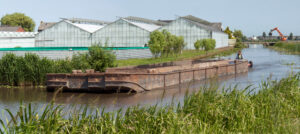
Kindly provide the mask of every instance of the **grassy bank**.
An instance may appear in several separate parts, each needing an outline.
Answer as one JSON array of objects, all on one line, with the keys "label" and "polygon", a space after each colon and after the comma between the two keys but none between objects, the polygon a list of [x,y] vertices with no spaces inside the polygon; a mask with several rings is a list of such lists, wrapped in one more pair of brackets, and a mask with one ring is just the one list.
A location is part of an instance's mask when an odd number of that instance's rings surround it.
[{"label": "grassy bank", "polygon": [[[32,110],[30,105],[26,107],[21,106],[17,115],[11,115],[12,120],[9,126],[3,125],[3,132],[10,133],[203,133],[295,133],[300,133],[300,89],[299,87],[300,73],[294,75],[279,81],[263,82],[258,92],[254,93],[248,88],[242,90],[234,89],[223,90],[222,92],[217,91],[215,87],[205,88],[201,91],[185,97],[183,104],[176,106],[173,105],[161,107],[157,106],[145,107],[133,107],[115,112],[105,113],[96,110],[94,114],[88,113],[86,108],[79,110],[73,110],[73,113],[64,112],[61,106],[54,106],[50,104],[38,115],[36,110]],[[68,117],[64,118],[65,115],[69,115]]]},{"label": "grassy bank", "polygon": [[169,62],[181,60],[190,59],[197,59],[210,57],[219,55],[220,56],[228,55],[236,52],[241,49],[228,47],[229,48],[217,49],[208,51],[208,53],[202,50],[196,51],[198,50],[184,50],[181,55],[177,55],[166,57],[155,58],[139,59],[133,59],[121,60],[117,60],[116,63],[118,67],[129,66],[141,65],[150,64],[161,63],[165,62]]},{"label": "grassy bank", "polygon": [[294,54],[300,54],[300,43],[291,43],[281,42],[277,42],[272,48],[277,50],[282,51],[290,52]]}]

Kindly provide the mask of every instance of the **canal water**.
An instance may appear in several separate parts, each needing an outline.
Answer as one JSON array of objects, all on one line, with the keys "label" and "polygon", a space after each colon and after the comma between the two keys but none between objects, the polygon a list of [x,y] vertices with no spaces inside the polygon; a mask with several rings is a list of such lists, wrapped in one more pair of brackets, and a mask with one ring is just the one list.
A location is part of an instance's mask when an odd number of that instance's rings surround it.
[{"label": "canal water", "polygon": [[[40,108],[47,104],[53,100],[57,104],[61,104],[65,106],[87,106],[90,108],[101,108],[105,107],[105,111],[110,111],[117,110],[120,108],[126,108],[129,106],[136,106],[134,105],[146,106],[158,104],[163,105],[174,103],[182,102],[187,92],[192,92],[200,90],[200,87],[209,84],[220,85],[220,87],[227,87],[237,85],[240,89],[244,88],[250,84],[252,85],[251,89],[257,90],[259,87],[261,82],[269,79],[276,80],[286,77],[292,72],[299,72],[300,68],[300,55],[291,55],[279,52],[263,47],[263,45],[251,45],[242,51],[244,58],[254,62],[254,66],[249,71],[248,73],[230,76],[221,77],[216,79],[204,81],[188,83],[180,86],[176,86],[166,89],[162,89],[136,94],[128,94],[124,93],[120,94],[103,94],[81,93],[60,93],[56,95],[51,92],[46,92],[45,89],[39,89],[27,88],[23,89],[5,88],[0,89],[0,107],[1,111],[0,118],[2,118],[6,115],[3,109],[8,108],[15,113],[19,106],[21,101],[24,103],[32,103],[35,107]],[[224,57],[216,57],[223,59],[234,59],[236,54]]]}]

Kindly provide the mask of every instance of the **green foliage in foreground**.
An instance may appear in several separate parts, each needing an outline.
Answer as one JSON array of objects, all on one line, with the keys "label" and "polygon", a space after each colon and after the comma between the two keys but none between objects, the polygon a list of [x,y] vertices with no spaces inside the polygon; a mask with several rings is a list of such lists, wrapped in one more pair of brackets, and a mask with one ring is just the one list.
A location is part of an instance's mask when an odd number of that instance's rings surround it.
[{"label": "green foliage in foreground", "polygon": [[159,63],[176,61],[181,60],[195,58],[204,58],[208,56],[215,56],[217,55],[222,56],[229,55],[238,51],[239,50],[241,50],[238,48],[232,48],[234,49],[229,49],[221,50],[217,49],[208,51],[207,56],[206,53],[204,50],[196,51],[198,50],[183,50],[181,55],[157,58],[134,59],[118,60],[116,62],[119,67],[126,66],[144,65],[147,64],[154,64]]},{"label": "green foliage in foreground", "polygon": [[105,71],[106,68],[115,66],[114,62],[116,58],[110,51],[105,51],[99,46],[93,46],[89,48],[89,52],[85,54],[75,54],[72,59],[56,60],[51,60],[46,58],[42,58],[35,54],[27,53],[24,57],[20,56],[16,56],[15,54],[9,53],[3,56],[0,60],[0,83],[14,86],[25,85],[44,85],[46,78],[46,73],[71,73],[73,69],[80,69],[84,71],[86,69],[94,69],[97,71]]},{"label": "green foliage in foreground", "polygon": [[274,46],[274,47],[279,48],[281,48],[287,51],[292,52],[300,52],[300,43],[289,43],[281,42],[277,42]]},{"label": "green foliage in foreground", "polygon": [[157,106],[145,107],[131,107],[125,110],[120,110],[116,112],[103,113],[98,110],[94,111],[94,114],[87,112],[87,108],[76,110],[72,113],[64,112],[63,107],[50,104],[38,114],[36,110],[32,110],[30,103],[27,107],[21,106],[16,116],[12,114],[10,110],[5,110],[11,115],[12,121],[8,126],[4,124],[4,121],[0,121],[3,127],[2,131],[8,133],[202,133],[294,133],[299,133],[300,131],[300,73],[278,81],[263,82],[258,93],[252,93],[249,87],[243,90],[239,90],[235,88],[221,91],[217,90],[217,87],[204,88],[198,92],[185,97],[183,104],[177,106],[173,105],[161,107]]}]

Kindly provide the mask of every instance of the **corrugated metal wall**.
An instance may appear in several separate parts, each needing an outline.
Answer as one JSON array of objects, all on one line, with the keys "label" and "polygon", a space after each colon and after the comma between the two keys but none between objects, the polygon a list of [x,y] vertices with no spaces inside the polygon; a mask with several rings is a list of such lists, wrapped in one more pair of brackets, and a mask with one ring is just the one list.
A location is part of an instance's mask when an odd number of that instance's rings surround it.
[{"label": "corrugated metal wall", "polygon": [[[0,58],[6,54],[9,53],[13,53],[19,56],[23,56],[27,53],[33,53],[38,55],[42,57],[46,57],[50,59],[63,59],[70,58],[74,55],[72,54],[80,53],[84,53],[89,52],[86,50],[76,51],[56,50],[58,51],[0,51]],[[113,50],[113,52],[116,56],[117,59],[124,59],[141,58],[151,58],[152,56],[152,55],[149,49],[129,49],[127,50]]]},{"label": "corrugated metal wall", "polygon": [[6,48],[23,47],[34,47],[35,39],[35,32],[0,32],[0,48]]}]

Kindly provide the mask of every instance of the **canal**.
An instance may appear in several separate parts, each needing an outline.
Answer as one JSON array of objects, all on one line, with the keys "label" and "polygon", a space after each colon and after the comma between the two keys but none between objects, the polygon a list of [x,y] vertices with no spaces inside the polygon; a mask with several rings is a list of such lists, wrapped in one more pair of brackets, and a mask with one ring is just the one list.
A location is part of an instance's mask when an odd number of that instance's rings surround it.
[{"label": "canal", "polygon": [[[182,102],[187,92],[199,91],[201,86],[212,84],[222,87],[227,87],[236,85],[242,89],[249,85],[253,85],[251,87],[255,92],[262,81],[265,81],[269,79],[274,80],[278,80],[289,75],[292,72],[299,72],[300,68],[300,55],[291,55],[279,52],[266,48],[262,45],[250,45],[250,47],[245,49],[242,51],[244,58],[254,62],[254,66],[247,72],[249,73],[222,77],[216,79],[198,82],[193,82],[178,86],[171,87],[167,89],[161,89],[135,94],[103,94],[81,93],[60,93],[56,95],[51,92],[46,92],[45,89],[37,88],[13,89],[15,88],[0,88],[0,105],[1,113],[0,117],[3,119],[4,115],[3,112],[6,107],[15,113],[19,106],[21,101],[24,103],[32,103],[36,108],[40,108],[47,104],[53,100],[57,104],[61,104],[67,106],[84,106],[88,105],[89,108],[101,108],[105,107],[105,111],[111,111],[136,105],[147,106],[156,104],[163,105],[170,104],[171,102],[175,103]],[[235,54],[232,55],[223,57],[216,57],[223,59],[235,59]]]}]

